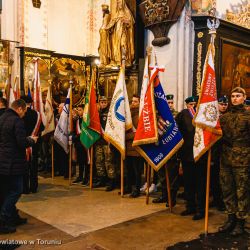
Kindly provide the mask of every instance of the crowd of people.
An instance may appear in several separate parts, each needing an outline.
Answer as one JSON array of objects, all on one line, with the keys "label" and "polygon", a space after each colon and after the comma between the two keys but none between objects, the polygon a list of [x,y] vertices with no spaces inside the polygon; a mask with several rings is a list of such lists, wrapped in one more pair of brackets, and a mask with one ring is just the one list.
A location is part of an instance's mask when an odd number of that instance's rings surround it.
[{"label": "crowd of people", "polygon": [[[36,193],[38,189],[38,170],[51,172],[51,147],[53,143],[54,153],[55,176],[63,176],[66,180],[69,176],[69,156],[56,141],[53,141],[53,132],[42,137],[43,125],[38,122],[38,113],[31,108],[32,98],[28,96],[23,96],[7,107],[8,103],[5,98],[0,97],[0,159],[1,163],[0,172],[0,233],[8,233],[15,232],[17,226],[28,222],[19,216],[16,204],[22,193]],[[222,232],[228,232],[232,235],[241,235],[244,231],[244,226],[249,208],[249,201],[250,127],[250,100],[246,98],[246,93],[244,89],[238,87],[233,89],[229,97],[223,96],[218,99],[220,118],[223,136],[212,148],[211,173],[211,199],[210,206],[214,206],[220,211],[226,210],[229,219],[218,230]],[[178,188],[183,182],[186,208],[180,215],[185,216],[193,215],[192,220],[199,220],[204,218],[205,212],[207,154],[203,155],[197,162],[194,161],[193,150],[195,128],[192,122],[197,103],[198,97],[191,96],[185,99],[186,108],[179,112],[174,109],[174,95],[166,95],[167,101],[185,142],[181,149],[158,172],[154,171],[149,193],[155,192],[161,186],[161,192],[159,196],[153,199],[152,203],[165,203],[168,208],[168,195],[166,181],[166,168],[168,173],[170,185],[171,202],[172,206],[176,205]],[[123,192],[133,198],[139,197],[143,193],[147,192],[147,183],[142,182],[147,179],[143,172],[145,161],[132,145],[139,118],[139,112],[140,96],[134,95],[130,106],[133,125],[133,129],[126,133],[125,186]],[[120,154],[114,146],[102,138],[94,144],[94,169],[93,188],[102,187],[108,192],[120,187]],[[89,185],[89,153],[80,142],[81,124],[84,111],[84,103],[73,108],[73,123],[74,131],[72,135],[73,141],[73,174],[75,178],[72,184]],[[105,130],[106,123],[109,109],[108,100],[105,96],[101,96],[98,103],[101,128]],[[64,106],[63,102],[55,110],[55,124],[57,124]],[[37,131],[35,136],[33,130]]]}]

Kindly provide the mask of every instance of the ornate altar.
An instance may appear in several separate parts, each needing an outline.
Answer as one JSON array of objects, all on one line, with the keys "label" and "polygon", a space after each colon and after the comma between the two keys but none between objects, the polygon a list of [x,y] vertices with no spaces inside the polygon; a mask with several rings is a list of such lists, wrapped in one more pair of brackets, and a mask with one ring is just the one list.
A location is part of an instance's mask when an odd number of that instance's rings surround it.
[{"label": "ornate altar", "polygon": [[43,50],[28,48],[20,48],[21,60],[21,69],[20,80],[21,90],[25,93],[27,93],[29,87],[32,91],[33,86],[34,70],[34,66],[33,59],[39,57],[38,66],[40,75],[40,79],[43,98],[46,98],[47,90],[51,84],[51,87],[54,104],[57,105],[65,100],[69,86],[69,78],[73,79],[73,104],[78,104],[82,102],[85,94],[87,83],[89,82],[90,78],[91,65],[93,64],[95,57],[84,57],[65,55]]},{"label": "ornate altar", "polygon": [[[250,43],[249,39],[250,35],[250,30],[248,29],[220,19],[220,25],[217,31],[217,35],[215,41],[215,46],[216,50],[215,55],[215,67],[217,87],[218,95],[229,95],[232,89],[237,86],[244,87],[249,97],[250,95]],[[208,34],[207,19],[212,17],[206,16],[193,16],[195,34],[194,53],[193,76],[193,94],[195,95],[199,92],[202,79],[202,72],[208,46],[210,39],[210,35]]]},{"label": "ornate altar", "polygon": [[[112,98],[113,94],[116,84],[117,78],[118,80],[119,69],[101,69],[99,72],[99,91],[100,95],[105,95],[110,101]],[[127,69],[125,73],[125,78],[128,95],[129,100],[131,100],[133,96],[133,94],[137,94],[138,92],[138,70]]]},{"label": "ornate altar", "polygon": [[0,40],[0,90],[3,90],[5,86],[7,79],[8,81],[9,75],[9,67],[11,63],[9,60],[9,43],[8,41],[4,41]]}]

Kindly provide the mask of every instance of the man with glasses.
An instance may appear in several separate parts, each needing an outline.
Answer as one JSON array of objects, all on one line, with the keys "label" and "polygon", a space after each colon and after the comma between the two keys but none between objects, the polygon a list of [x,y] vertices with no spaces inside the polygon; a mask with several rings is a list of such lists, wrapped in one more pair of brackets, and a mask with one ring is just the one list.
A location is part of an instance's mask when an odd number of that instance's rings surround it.
[{"label": "man with glasses", "polygon": [[246,93],[244,89],[240,87],[236,87],[231,92],[231,99],[232,107],[226,114],[222,115],[220,120],[223,133],[222,142],[222,154],[220,174],[220,178],[223,197],[226,208],[228,219],[223,226],[219,228],[219,232],[227,232],[234,236],[242,235],[244,232],[244,227],[248,212],[249,193],[248,186],[249,177],[248,175],[250,160],[250,111],[246,110],[244,106],[244,102],[246,98]]}]

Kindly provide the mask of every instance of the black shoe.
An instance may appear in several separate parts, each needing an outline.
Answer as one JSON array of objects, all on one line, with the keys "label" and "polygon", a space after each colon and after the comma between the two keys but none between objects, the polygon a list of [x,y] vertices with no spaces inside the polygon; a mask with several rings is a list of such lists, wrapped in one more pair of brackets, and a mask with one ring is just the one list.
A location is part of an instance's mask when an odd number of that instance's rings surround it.
[{"label": "black shoe", "polygon": [[[176,201],[172,201],[172,204],[171,204],[173,208],[176,204]],[[168,200],[166,203],[166,207],[169,207]]]},{"label": "black shoe", "polygon": [[183,213],[182,211],[180,215],[182,216],[186,216],[195,214],[197,212],[193,209],[187,209],[183,211]]},{"label": "black shoe", "polygon": [[78,177],[71,183],[73,184],[77,184],[83,181],[83,179],[79,177]]},{"label": "black shoe", "polygon": [[196,213],[192,218],[192,220],[199,220],[204,218],[205,216],[205,214],[203,213]]},{"label": "black shoe", "polygon": [[[123,194],[126,195],[126,194],[130,194],[132,192],[131,188],[126,188],[125,186]],[[121,195],[121,191],[120,192],[119,190],[118,195]]]},{"label": "black shoe", "polygon": [[131,194],[128,196],[131,198],[136,198],[140,196],[140,191],[138,190],[133,190]]},{"label": "black shoe", "polygon": [[1,218],[0,221],[0,234],[5,234],[12,233],[16,232],[16,228],[8,222]]},{"label": "black shoe", "polygon": [[224,233],[228,233],[230,232],[235,228],[236,224],[236,218],[235,214],[229,214],[228,216],[228,220],[220,227],[219,227],[218,231]]},{"label": "black shoe", "polygon": [[84,179],[81,184],[83,186],[89,186],[90,184],[89,180],[87,178],[86,180]]},{"label": "black shoe", "polygon": [[20,214],[17,214],[15,218],[14,217],[11,223],[11,224],[13,227],[16,226],[27,224],[28,219],[27,218],[23,218],[18,215]]},{"label": "black shoe", "polygon": [[167,199],[161,196],[152,200],[153,203],[163,203],[167,202]]},{"label": "black shoe", "polygon": [[101,177],[100,179],[93,183],[93,188],[105,187],[106,185],[105,177]]},{"label": "black shoe", "polygon": [[110,191],[114,190],[114,187],[109,185],[110,186],[107,186],[105,190],[106,192],[110,192]]},{"label": "black shoe", "polygon": [[239,236],[243,234],[244,234],[245,230],[244,232],[245,219],[237,219],[236,221],[236,225],[232,231],[231,231],[230,235],[236,237],[234,236]]}]

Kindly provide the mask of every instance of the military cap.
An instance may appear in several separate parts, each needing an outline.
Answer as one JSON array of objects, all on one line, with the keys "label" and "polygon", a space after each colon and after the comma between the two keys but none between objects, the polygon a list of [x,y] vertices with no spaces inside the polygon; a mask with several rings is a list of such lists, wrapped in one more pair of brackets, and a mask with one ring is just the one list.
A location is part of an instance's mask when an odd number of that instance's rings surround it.
[{"label": "military cap", "polygon": [[28,95],[24,95],[19,98],[23,100],[27,103],[32,103],[33,101],[32,97]]},{"label": "military cap", "polygon": [[198,100],[197,96],[189,96],[191,97],[187,97],[185,100],[186,103],[195,102],[199,101]]},{"label": "military cap", "polygon": [[247,99],[246,97],[245,104],[246,106],[250,106],[250,97],[248,97]]},{"label": "military cap", "polygon": [[166,96],[167,100],[173,100],[174,99],[174,95],[173,94],[169,94],[167,95]]},{"label": "military cap", "polygon": [[228,99],[226,95],[223,95],[225,96],[221,96],[218,100],[218,103],[228,103]]},{"label": "military cap", "polygon": [[107,101],[107,97],[105,96],[100,96],[99,101]]}]

